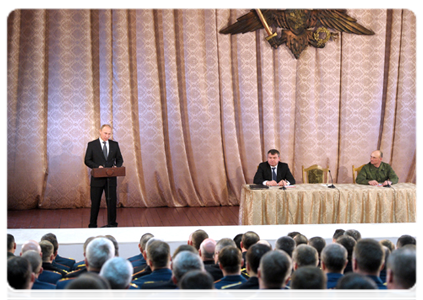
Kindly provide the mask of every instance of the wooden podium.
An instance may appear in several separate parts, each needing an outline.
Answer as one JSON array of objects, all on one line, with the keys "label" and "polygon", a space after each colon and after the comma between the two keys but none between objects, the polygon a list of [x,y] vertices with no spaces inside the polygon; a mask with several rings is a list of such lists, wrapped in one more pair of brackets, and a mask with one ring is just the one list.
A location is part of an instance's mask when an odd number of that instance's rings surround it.
[{"label": "wooden podium", "polygon": [[91,171],[91,175],[96,178],[109,177],[125,176],[126,175],[126,171],[125,167],[114,167],[110,168],[93,168]]}]

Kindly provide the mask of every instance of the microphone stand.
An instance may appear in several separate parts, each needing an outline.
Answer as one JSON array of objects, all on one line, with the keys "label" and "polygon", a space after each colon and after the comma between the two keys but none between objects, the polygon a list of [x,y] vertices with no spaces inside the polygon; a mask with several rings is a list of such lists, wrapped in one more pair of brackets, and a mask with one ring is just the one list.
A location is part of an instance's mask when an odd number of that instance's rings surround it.
[{"label": "microphone stand", "polygon": [[328,186],[328,188],[335,188],[335,186],[333,184],[333,179],[331,173],[330,169],[329,171],[328,169],[331,180],[331,185]]}]

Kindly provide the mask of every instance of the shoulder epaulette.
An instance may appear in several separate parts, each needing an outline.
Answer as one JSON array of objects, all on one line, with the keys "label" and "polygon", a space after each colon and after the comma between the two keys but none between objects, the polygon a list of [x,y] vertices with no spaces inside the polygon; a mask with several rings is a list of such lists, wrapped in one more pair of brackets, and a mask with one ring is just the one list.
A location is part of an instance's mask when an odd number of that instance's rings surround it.
[{"label": "shoulder epaulette", "polygon": [[224,289],[236,286],[242,284],[242,283],[240,280],[239,282],[227,285],[221,287],[221,289]]}]

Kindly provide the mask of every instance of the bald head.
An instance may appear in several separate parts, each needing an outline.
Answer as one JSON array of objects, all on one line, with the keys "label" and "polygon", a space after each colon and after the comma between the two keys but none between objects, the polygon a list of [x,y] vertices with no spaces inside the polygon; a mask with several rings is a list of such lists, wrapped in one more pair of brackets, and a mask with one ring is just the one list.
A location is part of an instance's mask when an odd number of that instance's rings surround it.
[{"label": "bald head", "polygon": [[26,251],[33,250],[40,254],[40,258],[42,254],[41,248],[38,242],[34,240],[30,240],[26,242],[22,245],[22,246],[20,254],[22,256]]},{"label": "bald head", "polygon": [[383,154],[380,150],[376,150],[371,153],[370,160],[371,164],[378,168],[382,162]]},{"label": "bald head", "polygon": [[210,238],[208,238],[204,240],[200,245],[199,253],[202,260],[205,261],[214,260],[214,254],[216,245],[216,241]]}]

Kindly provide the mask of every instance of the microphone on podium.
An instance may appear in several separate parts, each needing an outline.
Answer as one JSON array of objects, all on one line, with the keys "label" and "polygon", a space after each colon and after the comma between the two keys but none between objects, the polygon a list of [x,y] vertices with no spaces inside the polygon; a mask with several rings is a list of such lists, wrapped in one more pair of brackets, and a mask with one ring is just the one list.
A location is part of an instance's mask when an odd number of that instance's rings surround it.
[{"label": "microphone on podium", "polygon": [[333,180],[330,169],[328,170],[331,180],[331,185],[328,186],[328,188],[335,188],[335,186],[333,184]]}]

